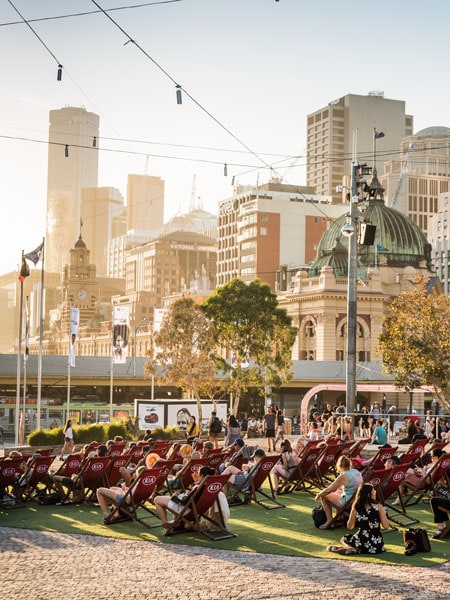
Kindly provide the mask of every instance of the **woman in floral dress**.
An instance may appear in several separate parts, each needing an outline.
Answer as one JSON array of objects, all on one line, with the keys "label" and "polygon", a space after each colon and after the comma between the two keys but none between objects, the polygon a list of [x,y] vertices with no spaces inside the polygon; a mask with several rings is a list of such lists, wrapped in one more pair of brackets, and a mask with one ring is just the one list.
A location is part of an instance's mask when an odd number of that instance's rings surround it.
[{"label": "woman in floral dress", "polygon": [[330,551],[348,555],[353,554],[377,554],[385,551],[383,538],[381,527],[385,529],[389,529],[389,524],[384,507],[376,502],[376,491],[372,485],[363,483],[359,487],[348,519],[347,526],[350,529],[358,528],[356,533],[343,536],[341,540],[342,546],[330,546],[326,549]]}]

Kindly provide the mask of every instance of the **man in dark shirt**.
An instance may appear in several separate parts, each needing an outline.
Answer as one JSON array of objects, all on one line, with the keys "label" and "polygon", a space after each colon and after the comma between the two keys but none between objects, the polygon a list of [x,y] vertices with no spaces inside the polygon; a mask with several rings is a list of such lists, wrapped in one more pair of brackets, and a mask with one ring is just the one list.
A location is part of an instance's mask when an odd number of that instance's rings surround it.
[{"label": "man in dark shirt", "polygon": [[274,451],[275,428],[276,420],[276,415],[271,406],[268,406],[267,412],[264,416],[264,430],[268,445],[268,452]]}]

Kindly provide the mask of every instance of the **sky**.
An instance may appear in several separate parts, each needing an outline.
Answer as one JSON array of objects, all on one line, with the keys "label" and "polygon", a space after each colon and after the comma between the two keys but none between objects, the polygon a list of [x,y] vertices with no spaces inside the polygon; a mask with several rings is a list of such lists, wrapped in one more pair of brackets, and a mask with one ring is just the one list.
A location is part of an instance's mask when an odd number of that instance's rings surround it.
[{"label": "sky", "polygon": [[[49,110],[78,105],[100,115],[99,186],[117,187],[125,197],[127,176],[132,173],[160,176],[165,182],[165,220],[196,205],[216,214],[218,203],[233,194],[232,182],[252,185],[265,182],[274,174],[290,184],[305,185],[306,115],[349,93],[365,95],[372,90],[383,91],[386,98],[406,101],[406,113],[414,115],[414,131],[435,125],[449,126],[448,29],[450,5],[447,0],[378,1],[369,5],[351,0],[310,2],[298,0],[117,0],[4,0],[0,5],[1,92],[0,97],[0,177],[3,247],[0,257],[0,275],[18,268],[22,251],[31,252],[45,236]],[[183,103],[177,106],[175,84],[182,85]],[[57,63],[63,64],[62,81],[57,81]],[[34,32],[25,24],[14,8],[28,21]],[[99,8],[109,11],[110,19]]]}]

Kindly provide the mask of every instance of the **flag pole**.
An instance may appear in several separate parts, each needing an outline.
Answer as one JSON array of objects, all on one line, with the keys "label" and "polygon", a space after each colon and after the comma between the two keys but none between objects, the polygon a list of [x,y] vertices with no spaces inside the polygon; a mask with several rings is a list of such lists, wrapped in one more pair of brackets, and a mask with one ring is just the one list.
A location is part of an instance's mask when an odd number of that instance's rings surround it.
[{"label": "flag pole", "polygon": [[[16,395],[15,434],[15,445],[17,446],[19,443],[20,403],[21,370],[21,349],[22,327],[23,296],[23,281],[19,276],[20,282],[19,311],[18,343],[17,358],[17,365],[16,372],[17,370]],[[22,258],[21,265],[23,265],[24,259],[24,252],[22,249]]]},{"label": "flag pole", "polygon": [[[27,394],[26,390],[27,378],[27,362],[26,347],[26,343],[25,345],[23,359],[23,407],[22,412],[23,410],[22,429],[22,444],[25,444],[26,438],[26,417],[25,419],[26,411],[26,400]],[[27,299],[28,302],[28,296]]]},{"label": "flag pole", "polygon": [[113,411],[113,385],[114,363],[114,315],[114,304],[113,302],[112,311],[111,337],[111,351],[110,374],[110,398],[109,417],[110,423],[112,423]]},{"label": "flag pole", "polygon": [[43,237],[42,244],[42,263],[41,278],[40,301],[39,330],[39,344],[38,367],[38,378],[37,401],[37,415],[36,428],[41,430],[41,401],[42,379],[42,362],[43,340],[44,316],[44,282],[45,260],[45,237]]}]

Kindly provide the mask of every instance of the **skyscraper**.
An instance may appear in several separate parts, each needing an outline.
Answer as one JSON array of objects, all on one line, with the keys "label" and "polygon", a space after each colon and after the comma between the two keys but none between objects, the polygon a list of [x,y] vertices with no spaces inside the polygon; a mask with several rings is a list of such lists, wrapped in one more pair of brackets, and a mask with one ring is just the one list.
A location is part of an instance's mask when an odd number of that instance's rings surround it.
[{"label": "skyscraper", "polygon": [[50,111],[47,200],[46,253],[46,270],[59,273],[69,260],[69,251],[80,232],[81,204],[81,188],[98,187],[98,156],[99,116],[77,107],[63,107],[65,108]]},{"label": "skyscraper", "polygon": [[413,133],[413,117],[405,114],[405,102],[383,98],[385,93],[373,91],[366,96],[350,94],[331,102],[326,106],[307,116],[307,185],[314,187],[316,195],[332,196],[334,202],[342,202],[342,194],[336,191],[336,186],[343,184],[343,178],[350,175],[353,150],[353,132],[357,130],[357,159],[361,162],[373,166],[374,135],[375,129],[379,136],[376,148],[380,164],[396,155],[402,138]]},{"label": "skyscraper", "polygon": [[128,174],[127,197],[128,231],[133,230],[140,230],[151,231],[158,230],[163,226],[164,220],[164,182],[160,177],[145,175]]}]

